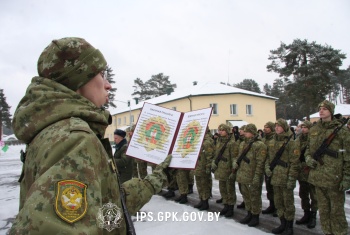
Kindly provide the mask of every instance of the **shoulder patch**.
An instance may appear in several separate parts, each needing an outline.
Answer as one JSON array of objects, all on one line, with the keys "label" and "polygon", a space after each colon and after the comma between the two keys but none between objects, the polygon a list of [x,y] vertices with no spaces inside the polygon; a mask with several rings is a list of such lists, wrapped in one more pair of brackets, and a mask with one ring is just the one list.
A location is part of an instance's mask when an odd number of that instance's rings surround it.
[{"label": "shoulder patch", "polygon": [[83,218],[87,211],[87,206],[88,208],[86,197],[87,185],[81,182],[73,180],[65,180],[57,182],[56,188],[55,203],[54,208],[56,213],[60,218],[69,223],[73,223]]},{"label": "shoulder patch", "polygon": [[299,149],[295,149],[294,152],[294,154],[299,156],[300,154],[300,150]]}]

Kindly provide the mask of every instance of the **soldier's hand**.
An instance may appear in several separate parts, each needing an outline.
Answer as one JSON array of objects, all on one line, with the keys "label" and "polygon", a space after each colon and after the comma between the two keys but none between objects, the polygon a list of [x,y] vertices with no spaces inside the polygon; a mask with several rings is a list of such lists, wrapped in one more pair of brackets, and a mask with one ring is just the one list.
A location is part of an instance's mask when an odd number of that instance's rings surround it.
[{"label": "soldier's hand", "polygon": [[313,157],[307,156],[305,161],[306,161],[307,166],[308,166],[313,169],[317,166],[317,161],[312,158]]},{"label": "soldier's hand", "polygon": [[214,160],[211,164],[211,171],[213,172],[219,167],[215,164]]},{"label": "soldier's hand", "polygon": [[157,165],[158,166],[154,169],[156,170],[157,168],[160,169],[158,168],[166,169],[169,165],[171,161],[172,157],[172,156],[170,153],[164,160],[164,161]]},{"label": "soldier's hand", "polygon": [[272,176],[272,172],[268,167],[265,169],[265,173],[267,177],[271,177]]},{"label": "soldier's hand", "polygon": [[348,191],[346,190],[350,189],[350,182],[348,181],[343,180],[343,181],[340,182],[339,191]]},{"label": "soldier's hand", "polygon": [[232,168],[236,170],[240,167],[239,166],[235,160],[232,165]]},{"label": "soldier's hand", "polygon": [[287,185],[287,189],[292,190],[296,187],[296,180],[291,178],[288,178]]}]

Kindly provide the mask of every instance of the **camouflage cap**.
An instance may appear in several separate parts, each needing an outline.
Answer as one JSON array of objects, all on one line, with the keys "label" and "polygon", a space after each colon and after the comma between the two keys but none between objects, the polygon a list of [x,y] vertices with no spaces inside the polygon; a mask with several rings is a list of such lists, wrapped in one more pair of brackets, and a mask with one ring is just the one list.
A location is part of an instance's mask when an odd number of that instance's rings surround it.
[{"label": "camouflage cap", "polygon": [[304,127],[305,127],[309,129],[314,125],[309,121],[305,120],[307,121],[305,121],[299,126]]},{"label": "camouflage cap", "polygon": [[220,130],[222,130],[227,131],[225,132],[229,134],[231,130],[231,129],[228,125],[224,124],[220,124],[218,128]]},{"label": "camouflage cap", "polygon": [[271,128],[270,129],[273,133],[275,130],[275,124],[272,122],[271,121],[267,122],[264,126],[265,127]]},{"label": "camouflage cap", "polygon": [[288,132],[289,130],[290,129],[288,124],[287,121],[281,118],[279,119],[274,123],[277,124],[283,128],[284,132]]},{"label": "camouflage cap", "polygon": [[101,52],[95,48],[85,40],[81,38],[72,37],[62,38],[63,39],[54,40],[46,47],[39,57],[37,67],[39,76],[51,79],[75,91],[89,81],[106,68],[107,63]]},{"label": "camouflage cap", "polygon": [[254,135],[258,134],[257,133],[257,126],[256,128],[255,124],[247,124],[245,127],[244,132],[248,132]]},{"label": "camouflage cap", "polygon": [[246,126],[247,125],[242,125],[239,129],[239,130],[243,130],[244,132],[244,130]]},{"label": "camouflage cap", "polygon": [[335,105],[331,102],[327,100],[322,101],[318,106],[318,110],[320,107],[324,107],[328,109],[333,116],[334,113]]}]

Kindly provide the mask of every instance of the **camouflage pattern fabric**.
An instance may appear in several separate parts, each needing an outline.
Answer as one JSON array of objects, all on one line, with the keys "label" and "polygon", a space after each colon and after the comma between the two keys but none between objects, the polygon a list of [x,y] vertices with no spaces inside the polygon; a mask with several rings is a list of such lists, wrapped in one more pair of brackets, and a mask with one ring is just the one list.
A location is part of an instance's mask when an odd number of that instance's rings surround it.
[{"label": "camouflage pattern fabric", "polygon": [[[295,184],[297,178],[300,170],[300,161],[299,163],[300,150],[299,143],[291,140],[287,144],[283,153],[280,160],[287,163],[287,167],[282,166],[279,164],[273,169],[271,179],[271,183],[273,186],[275,207],[277,208],[277,213],[279,217],[283,217],[287,220],[294,220],[295,211],[294,200],[294,196],[293,189],[288,187],[289,184]],[[265,163],[265,172],[270,172],[269,168],[270,164],[273,160],[277,151],[281,148],[283,144],[290,136],[292,134],[290,130],[279,135],[278,134],[274,135],[273,139],[268,143],[268,156]],[[280,118],[278,122],[282,122]]]},{"label": "camouflage pattern fabric", "polygon": [[231,205],[235,205],[237,199],[235,185],[235,180],[231,179],[226,179],[228,180],[219,180],[219,189],[221,196],[223,200],[223,204]]},{"label": "camouflage pattern fabric", "polygon": [[[322,158],[324,165],[321,165],[318,161],[315,168],[310,170],[309,175],[308,182],[312,184],[316,187],[316,191],[322,229],[324,233],[343,234],[347,234],[348,226],[345,215],[344,208],[345,198],[344,191],[346,188],[340,190],[340,185],[347,185],[350,187],[350,135],[345,127],[340,130],[328,148],[329,149],[337,152],[339,154],[337,158],[324,154]],[[312,157],[313,153],[318,149],[324,139],[328,138],[335,128],[342,124],[337,120],[333,120],[329,122],[323,122],[320,120],[310,129],[308,143],[308,147],[305,154],[307,159]]]},{"label": "camouflage pattern fabric", "polygon": [[[247,161],[242,160],[237,171],[236,181],[241,184],[241,191],[245,205],[245,209],[252,212],[252,214],[260,214],[262,205],[262,200],[261,196],[262,190],[262,179],[263,179],[267,149],[266,145],[259,140],[253,143],[250,149],[246,155],[247,159],[249,159],[250,163],[245,162]],[[248,145],[252,138],[246,138],[239,146],[239,156]]]},{"label": "camouflage pattern fabric", "polygon": [[199,157],[197,163],[196,168],[194,171],[196,182],[196,184],[200,200],[204,200],[209,199],[211,190],[211,163],[213,159],[214,155],[214,142],[210,135],[206,134],[203,142]]},{"label": "camouflage pattern fabric", "polygon": [[[126,234],[126,227],[120,198],[120,194],[117,177],[110,166],[113,161],[111,146],[107,150],[98,136],[104,136],[104,132],[111,119],[109,112],[97,107],[90,101],[64,86],[49,79],[38,77],[34,77],[25,95],[20,102],[15,112],[13,122],[13,129],[18,139],[27,144],[27,157],[23,168],[24,176],[20,186],[20,202],[19,212],[10,231],[10,234],[50,234],[58,231],[62,234],[104,234],[108,231],[97,226],[97,212],[107,203],[113,203],[120,209],[122,217],[119,228],[114,229],[110,234]],[[80,208],[86,208],[85,214],[78,211],[82,218],[72,223],[68,223],[56,214],[60,211],[63,203],[57,196],[60,182],[67,182],[74,179],[79,185],[86,185],[81,198],[87,202]],[[148,202],[153,194],[157,193],[158,185],[162,184],[166,178],[165,174],[160,173],[147,180],[132,182],[138,190],[127,192],[126,200],[130,214],[138,211],[144,204]],[[135,200],[139,203],[130,203]]]},{"label": "camouflage pattern fabric", "polygon": [[[265,177],[265,185],[267,193],[266,195],[268,200],[271,202],[275,201],[274,200],[273,185],[272,187],[271,181],[271,177],[268,177],[265,173],[264,179]],[[264,138],[262,138],[262,141],[267,147],[269,143],[273,138],[275,134],[275,132],[272,132],[267,134],[265,132]],[[275,124],[271,122],[269,122],[265,124],[267,125],[274,130]]]},{"label": "camouflage pattern fabric", "polygon": [[180,194],[188,194],[189,190],[188,186],[190,182],[190,170],[188,170],[178,169],[176,173],[176,179]]}]

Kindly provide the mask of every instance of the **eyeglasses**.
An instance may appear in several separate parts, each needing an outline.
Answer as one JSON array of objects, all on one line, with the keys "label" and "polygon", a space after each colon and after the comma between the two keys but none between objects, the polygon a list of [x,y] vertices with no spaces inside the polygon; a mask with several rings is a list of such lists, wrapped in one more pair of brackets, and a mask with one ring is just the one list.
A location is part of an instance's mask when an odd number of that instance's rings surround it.
[{"label": "eyeglasses", "polygon": [[100,72],[100,73],[103,79],[106,80],[107,80],[108,75],[107,77],[108,74],[106,69],[105,69]]}]

